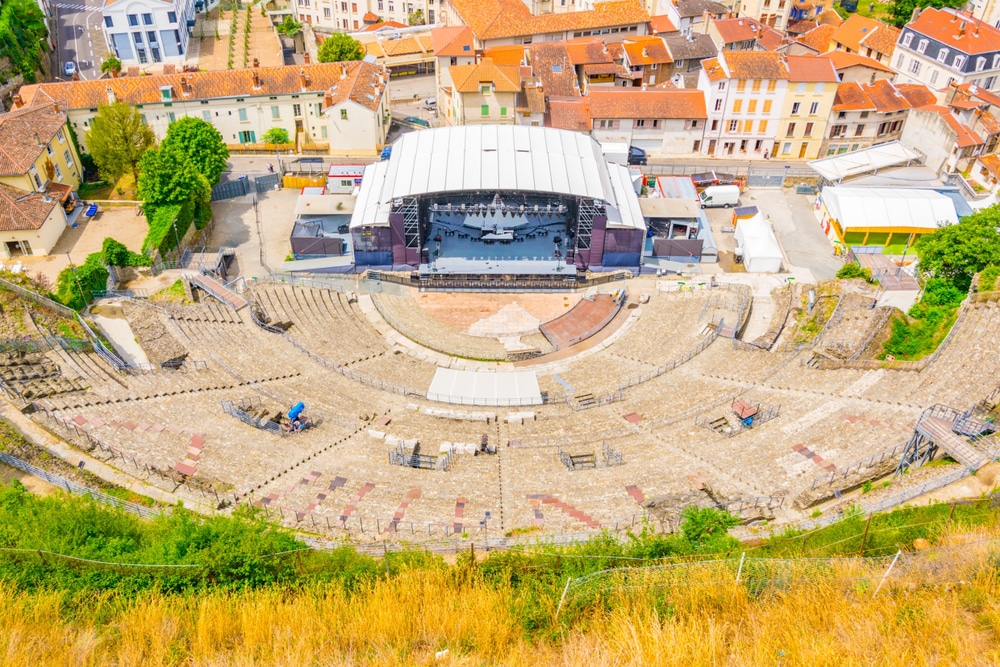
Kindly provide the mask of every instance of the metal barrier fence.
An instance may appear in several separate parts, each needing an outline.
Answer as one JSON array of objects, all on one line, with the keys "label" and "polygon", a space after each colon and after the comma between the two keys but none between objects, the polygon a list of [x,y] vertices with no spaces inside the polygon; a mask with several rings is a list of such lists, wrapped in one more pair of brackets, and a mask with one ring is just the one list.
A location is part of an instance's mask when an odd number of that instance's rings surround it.
[{"label": "metal barrier fence", "polygon": [[276,422],[258,417],[248,412],[247,408],[259,408],[262,404],[260,397],[249,397],[251,398],[239,399],[238,403],[230,400],[222,400],[221,403],[222,410],[226,413],[255,428],[273,433],[282,437],[286,436],[287,432]]},{"label": "metal barrier fence", "polygon": [[161,509],[148,507],[129,502],[100,491],[82,485],[54,474],[23,461],[7,453],[0,452],[0,461],[10,466],[32,475],[62,489],[74,494],[88,496],[101,503],[147,518],[157,517],[170,510],[166,508]]},{"label": "metal barrier fence", "polygon": [[39,294],[15,284],[7,280],[0,278],[0,288],[9,290],[22,297],[51,310],[67,318],[73,318],[77,316],[76,311]]},{"label": "metal barrier fence", "polygon": [[666,373],[687,362],[703,351],[718,337],[717,333],[713,331],[703,341],[693,348],[682,355],[651,371],[630,377],[619,383],[619,390],[625,389],[649,381]]}]

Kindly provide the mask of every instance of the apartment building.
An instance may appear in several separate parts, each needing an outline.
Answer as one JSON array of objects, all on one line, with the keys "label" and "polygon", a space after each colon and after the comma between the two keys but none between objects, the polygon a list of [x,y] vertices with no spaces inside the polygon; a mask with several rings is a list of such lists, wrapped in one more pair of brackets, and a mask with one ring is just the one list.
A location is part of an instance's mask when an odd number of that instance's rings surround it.
[{"label": "apartment building", "polygon": [[346,0],[291,0],[290,5],[298,20],[309,24],[318,32],[355,32],[365,30],[367,26],[379,23],[393,23],[409,26],[411,17],[415,19],[422,16],[422,24],[432,25],[439,22],[439,0]]},{"label": "apartment building", "polygon": [[789,85],[789,71],[781,54],[765,51],[720,52],[717,57],[705,61],[698,82],[698,87],[706,97],[707,123],[701,147],[702,154],[719,157],[742,155],[763,157],[773,155],[776,150],[775,139]]},{"label": "apartment building", "polygon": [[120,101],[134,106],[159,140],[164,139],[169,123],[186,116],[202,118],[216,127],[233,151],[254,148],[269,128],[285,128],[299,149],[338,155],[377,155],[384,144],[389,119],[386,90],[387,78],[384,70],[370,62],[351,62],[162,75],[39,84],[23,87],[20,92],[25,104],[57,103],[68,110],[68,118],[80,140],[84,141],[91,121],[102,105]]},{"label": "apartment building", "polygon": [[733,18],[709,21],[704,24],[706,34],[710,35],[722,51],[735,51],[761,50],[776,51],[784,41],[784,34],[754,19],[748,18]]},{"label": "apartment building", "polygon": [[898,29],[878,20],[856,14],[853,14],[831,34],[830,50],[843,51],[850,54],[858,54],[881,62],[890,63],[900,33]]},{"label": "apartment building", "polygon": [[450,106],[446,110],[445,120],[449,124],[458,125],[481,124],[514,124],[516,120],[517,95],[521,90],[519,67],[515,66],[496,65],[491,58],[484,58],[475,64],[450,66],[448,75],[452,82],[452,93],[450,97]]},{"label": "apartment building", "polygon": [[893,65],[898,74],[896,82],[924,84],[937,92],[939,101],[943,100],[952,84],[972,83],[989,91],[1000,90],[1000,30],[975,19],[970,15],[953,9],[926,8],[902,29],[896,46]]},{"label": "apartment building", "polygon": [[786,56],[785,63],[788,74],[787,91],[783,99],[781,117],[777,127],[776,148],[772,153],[780,158],[799,159],[814,159],[819,156],[831,110],[836,96],[838,77],[830,60],[821,56]]},{"label": "apartment building", "polygon": [[897,86],[887,80],[879,80],[873,83],[855,82],[845,82],[838,85],[826,135],[820,149],[820,155],[825,156],[849,152],[900,139],[907,114],[914,108],[936,104],[935,94],[925,86],[917,84],[901,84]]},{"label": "apartment building", "polygon": [[101,8],[105,41],[125,67],[160,63],[179,64],[183,62],[187,52],[189,39],[189,25],[195,18],[194,0],[112,0]]}]

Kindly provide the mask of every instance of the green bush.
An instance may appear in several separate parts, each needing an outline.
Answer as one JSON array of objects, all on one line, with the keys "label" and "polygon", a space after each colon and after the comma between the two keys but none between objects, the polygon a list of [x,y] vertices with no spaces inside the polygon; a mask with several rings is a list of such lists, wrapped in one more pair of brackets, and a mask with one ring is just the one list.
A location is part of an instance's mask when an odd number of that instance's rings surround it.
[{"label": "green bush", "polygon": [[147,266],[151,263],[148,258],[141,254],[130,251],[125,245],[112,238],[109,237],[104,239],[102,246],[102,253],[103,263],[107,266]]},{"label": "green bush", "polygon": [[987,267],[981,272],[978,290],[980,292],[996,291],[1000,288],[997,283],[1000,276],[1000,266],[993,265]]},{"label": "green bush", "polygon": [[[191,206],[187,204],[176,204],[157,207],[151,211],[147,210],[147,219],[149,223],[149,230],[143,242],[142,251],[144,255],[150,256],[152,252],[158,250],[162,256],[177,246],[177,240],[183,238],[189,228],[192,221]],[[176,235],[174,224],[176,220]]]},{"label": "green bush", "polygon": [[88,255],[82,266],[71,265],[61,271],[57,278],[54,296],[56,301],[76,310],[83,309],[92,299],[91,291],[106,290],[109,273],[105,267],[102,257],[102,253],[93,253]]},{"label": "green bush", "polygon": [[872,282],[872,274],[870,269],[862,267],[858,264],[854,262],[847,262],[840,268],[836,274],[836,278],[844,280],[862,278],[868,282]]}]

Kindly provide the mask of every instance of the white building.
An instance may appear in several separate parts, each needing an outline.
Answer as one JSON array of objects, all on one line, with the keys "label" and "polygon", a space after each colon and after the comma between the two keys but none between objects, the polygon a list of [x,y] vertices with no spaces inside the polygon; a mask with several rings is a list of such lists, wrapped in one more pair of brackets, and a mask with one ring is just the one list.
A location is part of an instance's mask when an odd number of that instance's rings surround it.
[{"label": "white building", "polygon": [[108,45],[122,62],[123,66],[159,63],[182,63],[187,50],[189,37],[189,26],[193,26],[195,15],[194,0],[109,0],[102,10],[104,34]]},{"label": "white building", "polygon": [[956,10],[926,8],[902,30],[895,50],[893,66],[898,73],[895,83],[922,83],[935,90],[942,101],[951,84],[971,83],[991,91],[1000,90],[1000,30]]},{"label": "white building", "polygon": [[423,24],[433,24],[439,21],[438,0],[291,0],[290,5],[298,20],[309,24],[317,31],[326,33],[359,31],[374,23],[393,22],[406,26],[410,24],[411,14],[416,20],[418,11],[423,15]]},{"label": "white building", "polygon": [[263,68],[39,84],[23,87],[20,93],[26,104],[48,99],[68,106],[69,119],[82,143],[99,106],[119,101],[134,105],[160,141],[165,136],[170,123],[184,116],[198,117],[213,124],[233,151],[255,149],[269,128],[285,128],[299,151],[324,152],[335,155],[377,155],[384,145],[389,117],[386,92],[387,78],[383,69],[366,61],[271,68]]}]

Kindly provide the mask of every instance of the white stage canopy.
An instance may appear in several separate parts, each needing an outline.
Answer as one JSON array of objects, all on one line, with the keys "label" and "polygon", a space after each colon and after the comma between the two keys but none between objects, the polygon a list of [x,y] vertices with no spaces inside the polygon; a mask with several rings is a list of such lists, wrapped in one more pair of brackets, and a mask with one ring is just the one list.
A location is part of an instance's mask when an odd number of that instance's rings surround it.
[{"label": "white stage canopy", "polygon": [[542,400],[535,372],[482,372],[438,368],[426,396],[430,400],[465,405],[488,406],[507,406],[540,405]]},{"label": "white stage canopy", "polygon": [[924,157],[922,153],[903,144],[899,141],[892,141],[867,148],[818,159],[808,162],[810,167],[828,181],[838,183],[850,177],[877,172],[881,169],[898,166],[908,166],[915,163],[920,163]]}]

